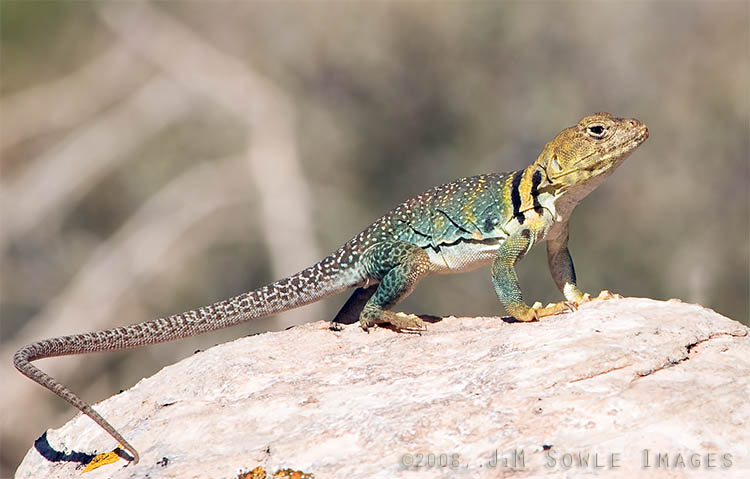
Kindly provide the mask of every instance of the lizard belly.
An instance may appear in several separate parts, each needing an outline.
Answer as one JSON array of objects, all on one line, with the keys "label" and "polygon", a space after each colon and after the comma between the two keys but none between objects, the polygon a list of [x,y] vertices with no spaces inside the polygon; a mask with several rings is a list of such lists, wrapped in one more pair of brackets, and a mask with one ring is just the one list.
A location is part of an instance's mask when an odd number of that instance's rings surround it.
[{"label": "lizard belly", "polygon": [[445,274],[469,271],[488,264],[494,259],[497,251],[503,241],[499,239],[491,242],[460,242],[450,245],[442,245],[438,252],[431,248],[427,248],[427,252],[431,263],[431,272],[441,274]]}]

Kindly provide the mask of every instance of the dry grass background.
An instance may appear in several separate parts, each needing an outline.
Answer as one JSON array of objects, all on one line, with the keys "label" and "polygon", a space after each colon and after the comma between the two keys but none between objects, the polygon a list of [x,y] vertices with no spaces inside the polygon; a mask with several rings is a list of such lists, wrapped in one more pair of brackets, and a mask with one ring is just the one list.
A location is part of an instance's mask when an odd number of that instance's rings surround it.
[{"label": "dry grass background", "polygon": [[[34,339],[142,321],[228,297],[292,273],[322,257],[400,201],[431,186],[465,175],[524,168],[556,133],[588,113],[603,110],[647,122],[652,136],[604,185],[579,206],[571,221],[571,247],[582,288],[594,292],[606,287],[626,295],[695,301],[748,324],[750,169],[749,151],[750,17],[748,2],[590,3],[347,3],[161,2],[2,2],[0,103],[2,310],[2,478],[10,475],[37,435],[72,416],[72,408],[14,372],[9,358],[16,347]],[[177,343],[128,352],[45,361],[42,366],[91,401],[103,398],[199,348],[257,331],[282,328],[294,322],[331,318],[344,296],[287,315]],[[495,315],[501,312],[485,269],[468,275],[428,278],[403,309],[438,315]],[[538,248],[518,267],[527,300],[555,301],[558,295],[547,271],[543,248]]]}]

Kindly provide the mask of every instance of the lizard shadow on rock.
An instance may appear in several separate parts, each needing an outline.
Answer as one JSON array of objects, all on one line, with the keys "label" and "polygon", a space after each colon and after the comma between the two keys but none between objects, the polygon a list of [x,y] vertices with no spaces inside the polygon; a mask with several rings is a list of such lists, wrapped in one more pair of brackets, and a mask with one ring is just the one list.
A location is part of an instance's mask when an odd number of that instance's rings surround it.
[{"label": "lizard shadow on rock", "polygon": [[[338,314],[331,322],[331,328],[337,328],[338,325],[349,325],[354,324],[359,322],[359,315],[344,315]],[[441,321],[445,318],[437,316],[425,314],[417,314],[417,316],[424,322],[433,324]],[[391,325],[385,324],[380,327],[389,328]]]},{"label": "lizard shadow on rock", "polygon": [[34,447],[41,456],[51,462],[74,462],[82,464],[88,464],[95,456],[95,455],[74,451],[67,453],[55,450],[49,443],[47,437],[47,430],[34,442]]},{"label": "lizard shadow on rock", "polygon": [[[47,437],[47,430],[40,437],[35,440],[34,445],[34,449],[44,458],[51,462],[71,462],[78,463],[83,466],[91,463],[97,455],[81,452],[72,451],[67,453],[54,449],[50,444]],[[114,451],[119,457],[128,461],[132,461],[133,457],[128,454],[119,447]]]},{"label": "lizard shadow on rock", "polygon": [[417,316],[425,322],[430,323],[436,323],[441,321],[445,318],[441,317],[432,315],[424,314],[417,314]]}]

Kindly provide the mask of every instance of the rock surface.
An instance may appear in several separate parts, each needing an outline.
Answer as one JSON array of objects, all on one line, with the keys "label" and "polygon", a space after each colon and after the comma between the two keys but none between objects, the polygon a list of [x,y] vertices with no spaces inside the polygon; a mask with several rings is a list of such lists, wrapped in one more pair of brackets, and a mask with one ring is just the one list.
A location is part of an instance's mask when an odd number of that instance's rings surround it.
[{"label": "rock surface", "polygon": [[[607,477],[750,477],[750,338],[747,327],[700,306],[630,298],[584,304],[578,311],[528,323],[506,322],[497,318],[447,318],[431,323],[424,334],[400,334],[380,327],[365,335],[355,324],[333,332],[326,321],[245,338],[211,348],[168,367],[130,389],[94,406],[139,449],[141,460],[136,466],[121,460],[86,473],[85,478],[234,478],[260,465],[270,472],[289,467],[322,478],[460,477],[533,477],[548,473],[568,477],[598,473]],[[114,447],[113,440],[88,418],[79,415],[64,426],[47,432],[48,447],[67,454],[100,452]],[[81,478],[81,466],[75,462],[50,462],[32,447],[16,473],[16,478]]]}]

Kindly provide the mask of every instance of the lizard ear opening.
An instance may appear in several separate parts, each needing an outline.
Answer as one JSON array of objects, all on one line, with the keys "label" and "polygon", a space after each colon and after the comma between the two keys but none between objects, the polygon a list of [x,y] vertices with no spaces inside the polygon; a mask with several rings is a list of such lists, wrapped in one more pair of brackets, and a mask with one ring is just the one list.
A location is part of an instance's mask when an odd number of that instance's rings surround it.
[{"label": "lizard ear opening", "polygon": [[553,169],[553,171],[560,172],[562,169],[557,157],[556,153],[551,156],[549,164]]}]

